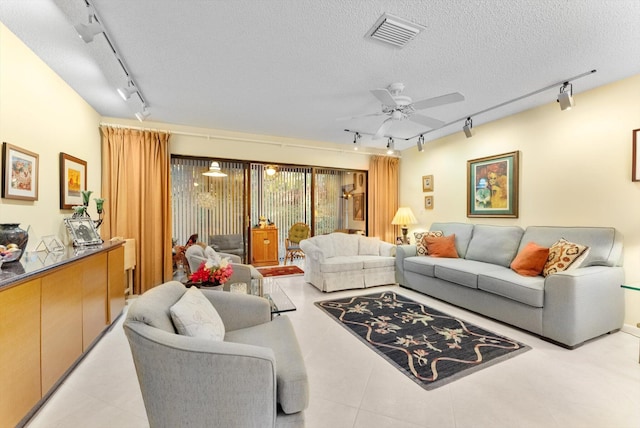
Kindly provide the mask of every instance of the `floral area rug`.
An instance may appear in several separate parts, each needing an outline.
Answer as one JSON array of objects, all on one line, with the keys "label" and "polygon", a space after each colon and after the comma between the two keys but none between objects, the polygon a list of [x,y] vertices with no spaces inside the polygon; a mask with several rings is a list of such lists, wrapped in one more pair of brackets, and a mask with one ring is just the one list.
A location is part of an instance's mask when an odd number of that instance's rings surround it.
[{"label": "floral area rug", "polygon": [[391,291],[386,291],[381,293],[317,302],[315,304],[406,375],[427,390],[433,389],[528,350],[528,346],[508,338],[483,329],[475,325],[441,312]]},{"label": "floral area rug", "polygon": [[304,274],[304,271],[297,266],[276,266],[278,267],[258,268],[256,269],[265,277],[281,276],[290,275],[299,275]]}]

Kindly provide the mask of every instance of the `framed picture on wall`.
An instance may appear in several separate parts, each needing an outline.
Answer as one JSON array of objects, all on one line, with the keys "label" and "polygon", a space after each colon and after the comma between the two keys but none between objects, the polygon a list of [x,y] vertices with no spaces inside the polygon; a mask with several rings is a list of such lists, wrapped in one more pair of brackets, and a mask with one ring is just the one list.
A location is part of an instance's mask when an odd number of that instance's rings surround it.
[{"label": "framed picture on wall", "polygon": [[519,151],[467,161],[467,217],[505,217],[518,218],[518,213]]},{"label": "framed picture on wall", "polygon": [[11,144],[3,142],[3,161],[2,198],[33,201],[38,200],[39,156],[38,154],[25,150]]},{"label": "framed picture on wall", "polygon": [[633,130],[632,147],[632,181],[636,182],[640,180],[640,151],[637,144],[640,144],[640,129]]},{"label": "framed picture on wall", "polygon": [[427,175],[422,177],[422,184],[423,192],[427,192],[435,190],[434,189],[433,175]]},{"label": "framed picture on wall", "polygon": [[433,196],[431,195],[427,196],[425,196],[425,204],[424,202],[425,209],[433,209]]},{"label": "framed picture on wall", "polygon": [[353,208],[353,221],[364,221],[364,193],[357,193],[353,195],[353,199],[354,203]]},{"label": "framed picture on wall", "polygon": [[60,209],[72,209],[73,206],[83,205],[82,192],[87,190],[87,162],[80,159],[64,153],[60,153]]}]

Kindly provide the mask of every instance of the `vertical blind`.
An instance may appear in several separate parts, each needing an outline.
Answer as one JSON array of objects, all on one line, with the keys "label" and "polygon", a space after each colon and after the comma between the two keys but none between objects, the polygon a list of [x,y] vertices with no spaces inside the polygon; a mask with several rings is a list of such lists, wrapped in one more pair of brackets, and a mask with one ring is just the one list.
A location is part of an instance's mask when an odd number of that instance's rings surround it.
[{"label": "vertical blind", "polygon": [[227,177],[209,177],[201,174],[209,169],[211,159],[201,159],[172,157],[171,164],[173,227],[173,236],[177,244],[183,245],[191,234],[197,233],[200,241],[209,243],[209,235],[243,234],[245,246],[248,242],[247,229],[258,224],[260,216],[264,216],[278,227],[279,243],[279,258],[283,261],[286,250],[285,243],[289,228],[299,221],[310,225],[313,235],[325,234],[343,228],[345,200],[343,199],[344,183],[349,181],[349,172],[328,168],[316,168],[300,166],[278,166],[275,174],[267,176],[264,164],[218,160],[220,167],[226,173]]}]

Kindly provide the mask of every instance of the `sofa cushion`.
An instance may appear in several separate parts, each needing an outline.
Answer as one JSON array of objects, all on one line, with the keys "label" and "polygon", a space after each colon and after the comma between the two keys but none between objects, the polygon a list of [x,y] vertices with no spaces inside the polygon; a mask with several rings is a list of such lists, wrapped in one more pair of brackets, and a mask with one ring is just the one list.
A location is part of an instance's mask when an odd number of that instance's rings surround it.
[{"label": "sofa cushion", "polygon": [[344,272],[357,270],[361,270],[364,268],[363,259],[358,256],[352,256],[350,257],[335,257],[327,259],[322,263],[320,265],[320,272],[325,273]]},{"label": "sofa cushion", "polygon": [[359,248],[357,254],[362,255],[378,255],[380,250],[380,245],[381,241],[379,239],[371,237],[360,237],[358,241]]},{"label": "sofa cushion", "polygon": [[544,278],[541,276],[522,276],[511,270],[505,268],[484,273],[478,274],[478,288],[487,292],[505,297],[527,305],[539,308],[543,307],[544,301]]},{"label": "sofa cushion", "polygon": [[555,273],[578,268],[588,255],[589,251],[589,247],[582,245],[570,242],[564,239],[560,239],[550,247],[548,258],[543,270],[543,274],[545,277]]},{"label": "sofa cushion", "polygon": [[289,414],[304,410],[307,406],[309,398],[308,380],[303,358],[291,322],[287,316],[281,316],[275,318],[270,322],[251,327],[228,332],[224,341],[265,347],[273,350],[276,362],[277,400],[284,412]]},{"label": "sofa cushion", "polygon": [[363,269],[369,269],[387,267],[395,267],[395,257],[367,256],[359,256],[363,263]]},{"label": "sofa cushion", "polygon": [[357,255],[359,250],[359,238],[362,238],[358,235],[353,234],[337,233],[331,233],[329,236],[333,239],[334,255],[336,257],[348,256]]},{"label": "sofa cushion", "polygon": [[414,232],[414,236],[416,243],[416,250],[418,256],[427,256],[427,249],[422,240],[424,236],[440,237],[444,235],[442,231],[429,231],[425,232]]},{"label": "sofa cushion", "polygon": [[455,234],[448,236],[423,236],[423,242],[427,249],[428,255],[433,257],[448,258],[458,258],[458,254],[455,245]]},{"label": "sofa cushion", "polygon": [[225,334],[225,327],[217,311],[211,303],[197,287],[191,286],[178,301],[169,308],[170,313],[173,321],[179,334],[194,337],[218,341],[223,341]]},{"label": "sofa cushion", "polygon": [[405,257],[403,266],[405,272],[412,272],[431,277],[435,277],[434,270],[435,265],[434,258],[430,257],[419,256]]},{"label": "sofa cushion", "polygon": [[131,320],[143,323],[152,327],[160,329],[170,333],[176,334],[175,324],[172,321],[169,308],[181,298],[186,291],[185,285],[178,281],[170,281],[166,283],[148,290],[144,294],[144,299],[135,299],[128,311],[127,318]]},{"label": "sofa cushion", "polygon": [[478,275],[482,273],[489,272],[495,270],[506,269],[492,264],[470,260],[459,259],[436,259],[434,271],[434,276],[444,280],[475,289],[478,288]]},{"label": "sofa cushion", "polygon": [[541,274],[547,260],[549,253],[549,248],[540,246],[533,242],[529,242],[517,255],[511,264],[511,269],[520,275],[527,276],[537,276]]},{"label": "sofa cushion", "polygon": [[517,226],[503,226],[481,225],[475,225],[472,237],[467,250],[465,259],[480,261],[499,265],[505,267],[509,267],[517,252],[524,230]]}]

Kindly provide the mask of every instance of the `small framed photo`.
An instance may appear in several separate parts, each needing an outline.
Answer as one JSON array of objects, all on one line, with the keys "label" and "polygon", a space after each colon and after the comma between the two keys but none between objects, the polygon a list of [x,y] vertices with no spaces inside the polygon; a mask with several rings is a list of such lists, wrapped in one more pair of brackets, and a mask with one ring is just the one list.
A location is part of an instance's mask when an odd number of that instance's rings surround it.
[{"label": "small framed photo", "polygon": [[632,155],[632,181],[636,182],[640,181],[640,150],[637,145],[640,144],[640,129],[634,129],[633,132]]},{"label": "small framed photo", "polygon": [[433,209],[433,203],[434,205],[433,196],[431,195],[427,196],[425,196],[425,209]]},{"label": "small framed photo", "polygon": [[73,206],[83,205],[82,192],[87,190],[87,162],[80,159],[64,153],[60,153],[60,209],[72,209]]},{"label": "small framed photo", "polygon": [[433,175],[427,175],[422,177],[422,184],[423,192],[429,192],[434,190],[434,180]]},{"label": "small framed photo", "polygon": [[25,150],[11,144],[4,142],[2,155],[3,161],[2,194],[2,198],[34,201],[38,200],[39,156],[38,154]]},{"label": "small framed photo", "polygon": [[76,218],[66,218],[64,221],[70,236],[72,237],[74,247],[79,247],[102,244],[102,240],[99,235],[93,221],[88,217],[80,217]]}]

